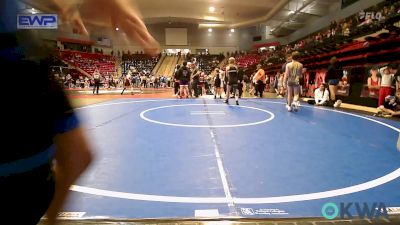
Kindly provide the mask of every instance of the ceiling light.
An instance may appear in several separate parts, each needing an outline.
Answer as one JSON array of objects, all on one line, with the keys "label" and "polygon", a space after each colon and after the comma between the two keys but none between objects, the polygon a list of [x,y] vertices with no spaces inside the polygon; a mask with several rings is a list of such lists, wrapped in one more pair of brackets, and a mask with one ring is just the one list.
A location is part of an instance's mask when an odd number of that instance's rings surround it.
[{"label": "ceiling light", "polygon": [[204,20],[213,21],[217,21],[220,19],[218,17],[214,16],[204,16],[204,18],[203,16]]},{"label": "ceiling light", "polygon": [[212,32],[212,28],[208,28],[208,32],[212,33],[210,32]]},{"label": "ceiling light", "polygon": [[34,11],[36,9],[33,8],[30,10]]},{"label": "ceiling light", "polygon": [[199,28],[205,29],[212,28],[226,28],[226,24],[220,23],[199,23]]},{"label": "ceiling light", "polygon": [[209,12],[212,12],[210,13],[215,12],[215,7],[211,6],[210,8],[209,6]]},{"label": "ceiling light", "polygon": [[118,27],[114,29],[117,31],[120,29]]},{"label": "ceiling light", "polygon": [[288,14],[290,14],[288,15],[292,14],[296,13],[292,10],[290,10]]},{"label": "ceiling light", "polygon": [[233,29],[230,29],[230,32],[233,33],[235,32],[235,29],[231,28]]}]

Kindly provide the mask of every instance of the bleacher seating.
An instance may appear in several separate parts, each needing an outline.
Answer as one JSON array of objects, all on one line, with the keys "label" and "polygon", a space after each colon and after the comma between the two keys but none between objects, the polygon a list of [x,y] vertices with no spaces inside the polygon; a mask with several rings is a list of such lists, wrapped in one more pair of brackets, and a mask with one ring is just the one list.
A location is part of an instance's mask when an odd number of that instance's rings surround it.
[{"label": "bleacher seating", "polygon": [[199,67],[199,69],[205,72],[205,74],[211,74],[212,70],[216,67],[217,67],[220,62],[223,61],[224,57],[223,55],[200,55],[196,57]]},{"label": "bleacher seating", "polygon": [[247,68],[250,66],[260,63],[261,59],[262,61],[263,56],[258,54],[246,54],[244,55],[240,55],[236,57],[236,62],[238,66],[243,68]]},{"label": "bleacher seating", "polygon": [[97,67],[102,75],[108,75],[114,73],[116,70],[115,64],[115,60],[113,56],[106,55],[95,53],[90,53],[74,51],[61,51],[60,53],[61,59],[65,60],[66,62],[70,63],[75,66],[78,67],[86,72],[91,75]]},{"label": "bleacher seating", "polygon": [[160,56],[157,56],[153,57],[148,55],[142,54],[130,54],[128,55],[126,54],[122,56],[122,62],[121,66],[122,68],[122,72],[125,74],[129,68],[129,67],[133,66],[134,67],[140,72],[147,71],[145,72],[150,73],[156,65],[158,61],[160,58]]}]

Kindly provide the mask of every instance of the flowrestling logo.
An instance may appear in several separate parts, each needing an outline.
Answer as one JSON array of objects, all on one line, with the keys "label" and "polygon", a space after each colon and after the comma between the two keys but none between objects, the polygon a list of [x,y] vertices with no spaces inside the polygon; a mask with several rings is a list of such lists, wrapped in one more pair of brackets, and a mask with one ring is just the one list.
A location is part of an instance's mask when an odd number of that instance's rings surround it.
[{"label": "flowrestling logo", "polygon": [[56,14],[18,14],[17,17],[17,28],[20,29],[57,29],[58,27],[58,15]]},{"label": "flowrestling logo", "polygon": [[340,207],[334,203],[327,203],[323,205],[322,210],[322,214],[326,219],[331,220],[338,218],[343,219],[353,219],[352,212],[356,211],[360,219],[368,218],[369,219],[376,219],[382,217],[388,218],[388,212],[386,207],[384,203],[373,203],[372,205],[367,203],[349,202],[351,203],[340,203]]},{"label": "flowrestling logo", "polygon": [[366,12],[363,11],[359,12],[359,19],[364,20],[370,20],[368,19],[376,20],[380,20],[382,17],[382,13],[380,12]]}]

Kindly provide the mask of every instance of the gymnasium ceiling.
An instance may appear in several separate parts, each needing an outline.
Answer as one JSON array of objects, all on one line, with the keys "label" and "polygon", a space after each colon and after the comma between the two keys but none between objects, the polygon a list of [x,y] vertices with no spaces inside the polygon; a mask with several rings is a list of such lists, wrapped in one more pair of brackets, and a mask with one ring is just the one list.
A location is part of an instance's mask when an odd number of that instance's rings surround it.
[{"label": "gymnasium ceiling", "polygon": [[[341,0],[134,0],[129,3],[135,5],[141,11],[142,17],[147,24],[167,23],[172,24],[176,22],[181,23],[198,24],[200,28],[206,28],[210,27],[221,28],[235,28],[255,26],[266,26],[274,36],[286,36],[294,31],[303,27],[309,22],[327,14],[331,11],[339,8]],[[102,13],[102,8],[85,7],[85,2],[94,0],[83,0],[84,2],[81,8],[81,13],[84,21],[95,26],[107,26],[109,23],[104,16],[97,16]],[[37,0],[21,0],[37,9],[45,12],[52,11],[52,6],[49,1]],[[214,12],[210,11],[209,7],[214,7]]]}]

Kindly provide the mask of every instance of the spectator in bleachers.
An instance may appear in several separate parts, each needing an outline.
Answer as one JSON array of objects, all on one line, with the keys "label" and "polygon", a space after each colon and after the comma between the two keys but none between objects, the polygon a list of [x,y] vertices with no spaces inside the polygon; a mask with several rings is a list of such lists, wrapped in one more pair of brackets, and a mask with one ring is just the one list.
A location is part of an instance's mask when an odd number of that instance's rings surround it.
[{"label": "spectator in bleachers", "polygon": [[329,30],[331,34],[331,36],[334,36],[336,33],[337,28],[337,24],[335,20],[334,20],[330,23]]},{"label": "spectator in bleachers", "polygon": [[136,55],[127,56],[126,54],[123,58],[123,61],[121,65],[122,67],[123,73],[124,73],[132,66],[136,68],[139,71],[145,72],[146,71],[152,71],[159,59],[159,57],[150,57],[146,55],[138,54],[134,54]]}]

